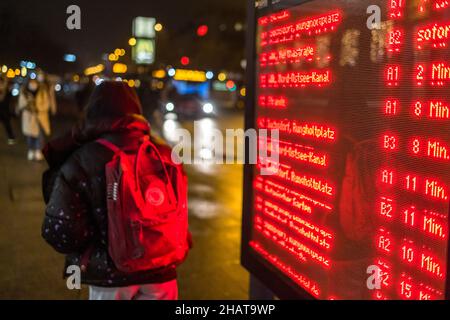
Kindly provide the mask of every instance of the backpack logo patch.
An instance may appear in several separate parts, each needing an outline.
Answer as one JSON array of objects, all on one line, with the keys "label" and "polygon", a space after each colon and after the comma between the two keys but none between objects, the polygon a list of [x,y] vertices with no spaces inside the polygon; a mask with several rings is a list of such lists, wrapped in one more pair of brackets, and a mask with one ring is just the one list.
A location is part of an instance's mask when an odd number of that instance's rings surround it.
[{"label": "backpack logo patch", "polygon": [[147,190],[145,194],[146,201],[152,205],[155,206],[159,206],[163,204],[165,199],[165,195],[163,190],[162,190],[160,186],[151,185]]}]

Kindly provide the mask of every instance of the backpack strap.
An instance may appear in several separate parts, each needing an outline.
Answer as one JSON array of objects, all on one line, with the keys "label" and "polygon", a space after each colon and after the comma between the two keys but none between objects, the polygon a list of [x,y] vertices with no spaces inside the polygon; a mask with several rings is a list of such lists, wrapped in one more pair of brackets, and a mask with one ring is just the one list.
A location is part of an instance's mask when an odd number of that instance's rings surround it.
[{"label": "backpack strap", "polygon": [[96,142],[100,144],[109,149],[115,153],[117,153],[121,152],[121,149],[114,144],[107,140],[100,138],[102,139],[97,139]]},{"label": "backpack strap", "polygon": [[[162,166],[168,184],[172,184],[170,177],[168,173],[167,168],[163,159],[158,149],[152,141],[151,141],[149,136],[145,136],[143,141],[148,143],[152,149],[153,149],[159,160]],[[136,175],[138,172],[138,168],[136,168]]]}]

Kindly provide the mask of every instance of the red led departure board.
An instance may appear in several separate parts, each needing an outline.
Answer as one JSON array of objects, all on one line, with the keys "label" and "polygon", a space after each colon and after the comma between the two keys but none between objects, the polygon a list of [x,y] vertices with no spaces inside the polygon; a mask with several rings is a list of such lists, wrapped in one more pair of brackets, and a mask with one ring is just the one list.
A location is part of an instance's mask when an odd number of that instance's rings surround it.
[{"label": "red led departure board", "polygon": [[[279,136],[258,145],[279,156],[278,170],[269,175],[261,173],[261,166],[269,160],[260,155],[258,165],[246,165],[245,178],[242,260],[245,267],[282,298],[349,299],[381,300],[400,299],[422,300],[448,299],[448,264],[450,173],[450,1],[436,0],[265,0],[249,5],[254,22],[250,24],[249,38],[247,128],[279,130]],[[376,19],[377,7],[381,14],[381,21]]]}]

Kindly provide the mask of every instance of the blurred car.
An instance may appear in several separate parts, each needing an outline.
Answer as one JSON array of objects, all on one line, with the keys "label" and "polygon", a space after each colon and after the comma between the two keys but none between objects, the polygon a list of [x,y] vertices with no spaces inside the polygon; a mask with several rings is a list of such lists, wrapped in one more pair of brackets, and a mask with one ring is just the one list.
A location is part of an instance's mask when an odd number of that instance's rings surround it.
[{"label": "blurred car", "polygon": [[210,117],[215,115],[215,106],[209,101],[201,99],[198,95],[192,94],[188,94],[186,95],[181,95],[174,97],[167,101],[163,101],[161,108],[164,114],[171,113],[175,113],[179,119],[197,119],[206,117]]}]

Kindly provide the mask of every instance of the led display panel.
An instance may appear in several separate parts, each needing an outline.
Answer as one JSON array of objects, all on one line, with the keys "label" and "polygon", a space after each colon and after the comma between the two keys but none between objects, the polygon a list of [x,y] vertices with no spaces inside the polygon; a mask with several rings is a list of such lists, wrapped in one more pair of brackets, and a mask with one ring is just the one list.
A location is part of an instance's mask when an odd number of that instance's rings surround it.
[{"label": "led display panel", "polygon": [[318,0],[306,1],[278,0],[253,3],[254,22],[250,49],[247,128],[279,130],[279,138],[269,137],[265,145],[269,152],[279,154],[279,169],[271,175],[261,175],[261,166],[269,160],[260,155],[259,165],[246,165],[245,178],[242,259],[244,266],[278,295],[287,298],[346,299],[405,299],[420,300],[447,299],[448,243],[450,181],[450,0]]}]

